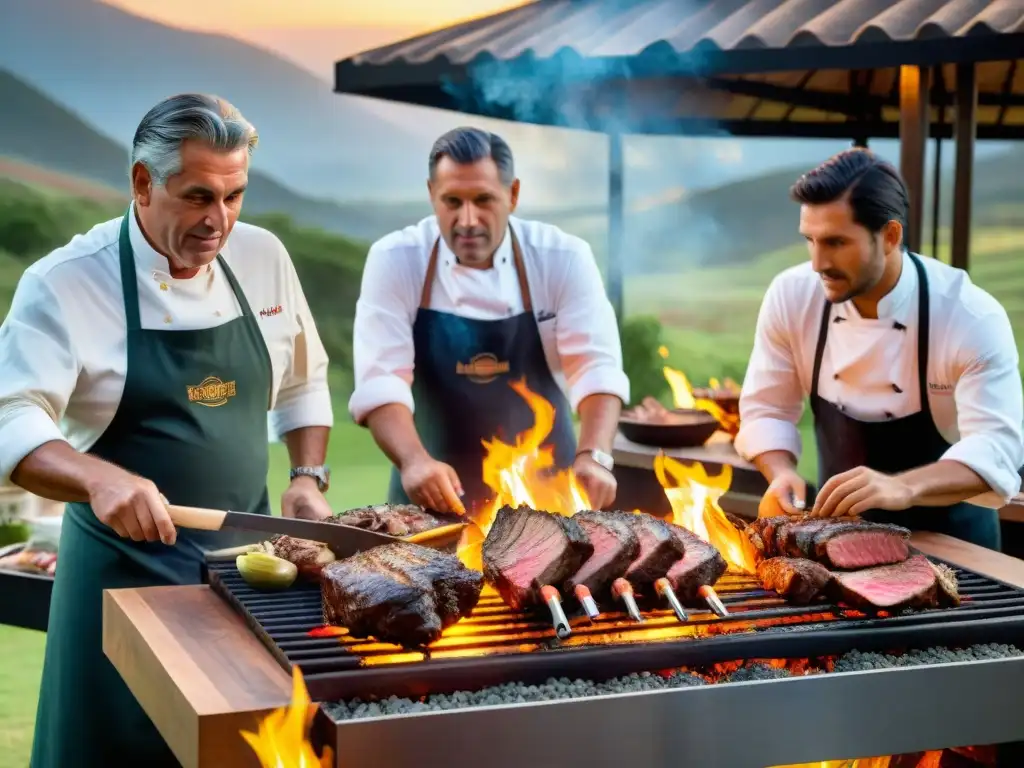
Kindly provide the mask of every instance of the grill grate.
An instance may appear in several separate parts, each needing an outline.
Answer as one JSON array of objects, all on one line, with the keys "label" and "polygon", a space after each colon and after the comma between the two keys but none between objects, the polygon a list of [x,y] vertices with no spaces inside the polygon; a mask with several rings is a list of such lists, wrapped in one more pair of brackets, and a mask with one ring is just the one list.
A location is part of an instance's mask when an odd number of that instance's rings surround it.
[{"label": "grill grate", "polygon": [[826,603],[805,607],[791,605],[749,577],[727,573],[714,587],[731,614],[722,619],[704,607],[688,607],[689,621],[682,624],[668,608],[644,611],[645,623],[635,624],[617,605],[601,604],[606,612],[592,625],[568,596],[564,604],[573,631],[569,638],[558,641],[545,608],[534,614],[511,611],[487,585],[472,616],[449,628],[426,656],[394,645],[349,636],[311,637],[308,632],[322,625],[320,588],[303,582],[284,592],[260,592],[248,586],[230,563],[208,563],[207,578],[213,589],[232,605],[285,669],[300,666],[311,696],[320,701],[384,695],[414,696],[476,688],[512,681],[535,683],[550,677],[605,679],[630,673],[753,658],[795,658],[834,655],[854,650],[875,651],[987,642],[1017,643],[1024,640],[1024,590],[951,565],[959,580],[962,605],[877,618]]}]

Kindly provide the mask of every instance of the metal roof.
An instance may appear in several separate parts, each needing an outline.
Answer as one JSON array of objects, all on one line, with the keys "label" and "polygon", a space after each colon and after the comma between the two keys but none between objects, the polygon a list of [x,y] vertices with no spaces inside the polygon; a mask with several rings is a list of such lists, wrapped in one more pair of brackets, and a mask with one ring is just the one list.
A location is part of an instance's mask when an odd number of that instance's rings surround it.
[{"label": "metal roof", "polygon": [[1024,52],[1024,0],[540,0],[352,56],[336,64],[336,91],[539,124],[636,133],[730,133],[736,135],[779,135],[781,121],[795,127],[796,135],[850,137],[849,122],[857,120],[872,136],[897,135],[898,67],[905,64],[945,66],[931,97],[936,107],[949,101],[953,83],[951,62],[989,62],[979,65],[979,137],[1024,136],[1024,69],[1012,61]]}]

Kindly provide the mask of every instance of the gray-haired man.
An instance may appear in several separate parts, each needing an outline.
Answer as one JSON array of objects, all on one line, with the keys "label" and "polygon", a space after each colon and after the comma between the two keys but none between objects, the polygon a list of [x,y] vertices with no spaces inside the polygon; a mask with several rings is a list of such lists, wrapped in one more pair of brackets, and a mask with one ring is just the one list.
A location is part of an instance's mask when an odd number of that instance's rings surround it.
[{"label": "gray-haired man", "polygon": [[0,334],[0,477],[40,496],[66,502],[31,766],[40,768],[130,765],[178,766],[178,762],[103,653],[101,645],[101,595],[105,589],[199,582],[204,549],[230,542],[174,528],[164,503],[267,513],[267,408],[289,447],[295,479],[281,501],[284,515],[329,515],[323,495],[325,449],[333,415],[326,380],[327,360],[290,260],[280,241],[267,231],[237,222],[257,133],[231,105],[214,97],[184,94],[159,103],[143,119],[134,137],[131,175],[132,203],[125,216],[99,225],[32,265],[24,274]]},{"label": "gray-haired man", "polygon": [[[356,422],[367,426],[394,466],[389,498],[392,503],[410,500],[444,512],[480,508],[494,495],[482,475],[483,441],[498,437],[512,444],[517,434],[534,425],[534,411],[509,384],[520,381],[554,407],[547,441],[558,467],[572,466],[596,510],[612,503],[616,490],[610,454],[621,405],[629,396],[629,382],[624,373],[617,323],[589,245],[551,225],[512,217],[520,195],[510,148],[499,136],[463,127],[440,137],[430,153],[428,188],[435,215],[377,241],[369,251],[355,317],[354,348],[356,383],[349,409]],[[571,421],[574,409],[581,415],[578,444]]]}]

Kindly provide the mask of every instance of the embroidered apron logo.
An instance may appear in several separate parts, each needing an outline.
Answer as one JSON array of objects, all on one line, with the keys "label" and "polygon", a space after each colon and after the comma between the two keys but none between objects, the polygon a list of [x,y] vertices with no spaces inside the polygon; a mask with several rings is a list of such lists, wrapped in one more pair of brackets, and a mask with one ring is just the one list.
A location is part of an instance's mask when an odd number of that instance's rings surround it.
[{"label": "embroidered apron logo", "polygon": [[236,381],[224,382],[216,377],[211,376],[203,380],[199,385],[186,387],[189,401],[208,407],[217,407],[226,404],[229,398],[236,395]]},{"label": "embroidered apron logo", "polygon": [[260,310],[259,314],[261,318],[271,317],[281,313],[284,310],[281,304],[271,307],[265,308]]},{"label": "embroidered apron logo", "polygon": [[496,356],[490,353],[482,353],[473,357],[469,363],[456,362],[456,374],[467,376],[471,381],[482,384],[491,382],[499,375],[508,373],[510,369],[509,362],[499,362]]}]

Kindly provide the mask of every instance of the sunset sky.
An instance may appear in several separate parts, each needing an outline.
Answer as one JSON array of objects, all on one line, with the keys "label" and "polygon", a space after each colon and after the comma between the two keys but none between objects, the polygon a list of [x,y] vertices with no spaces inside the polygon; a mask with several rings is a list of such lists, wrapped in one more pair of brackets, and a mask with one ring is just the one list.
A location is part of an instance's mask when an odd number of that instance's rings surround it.
[{"label": "sunset sky", "polygon": [[364,3],[351,0],[196,0],[174,0],[170,2],[155,2],[151,0],[103,0],[133,13],[180,26],[223,32],[237,31],[241,27],[400,26],[416,25],[425,29],[472,17],[491,13],[521,4],[523,0],[378,0]]}]

